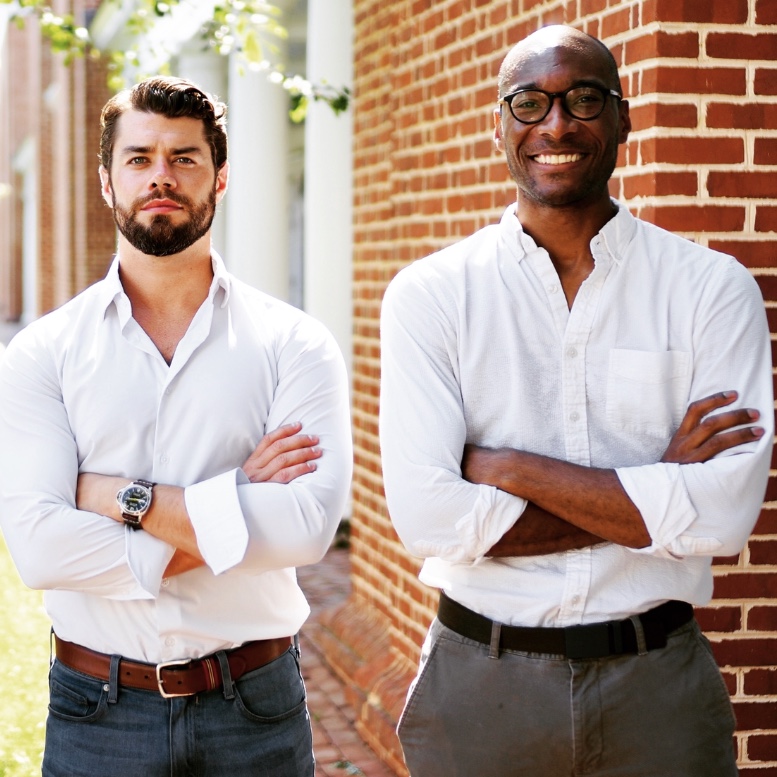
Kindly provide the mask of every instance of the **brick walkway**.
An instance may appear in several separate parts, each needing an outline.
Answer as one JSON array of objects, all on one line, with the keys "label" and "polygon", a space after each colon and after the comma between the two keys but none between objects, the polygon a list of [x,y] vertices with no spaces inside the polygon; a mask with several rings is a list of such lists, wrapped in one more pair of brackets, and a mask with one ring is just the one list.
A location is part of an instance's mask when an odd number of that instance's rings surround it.
[{"label": "brick walkway", "polygon": [[318,565],[298,569],[298,578],[311,606],[312,614],[301,633],[302,669],[308,693],[308,703],[312,723],[314,747],[317,762],[316,777],[395,777],[394,772],[388,769],[358,735],[354,727],[355,714],[353,709],[347,704],[341,683],[327,667],[316,644],[316,618],[323,611],[337,606],[347,598],[350,591],[348,550],[333,548]]}]

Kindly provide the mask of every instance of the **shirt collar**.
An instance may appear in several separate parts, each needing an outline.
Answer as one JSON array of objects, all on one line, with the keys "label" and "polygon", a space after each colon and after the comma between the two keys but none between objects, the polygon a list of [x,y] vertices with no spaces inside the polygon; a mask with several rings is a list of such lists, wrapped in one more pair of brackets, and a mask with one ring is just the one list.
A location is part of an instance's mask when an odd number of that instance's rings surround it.
[{"label": "shirt collar", "polygon": [[[115,303],[121,325],[124,326],[131,316],[131,304],[122,286],[119,274],[120,256],[115,254],[102,284],[103,304],[106,312],[111,303]],[[223,289],[220,302],[220,307],[224,307],[228,304],[232,280],[221,257],[215,250],[211,250],[211,257],[213,273],[213,279],[208,292],[208,299],[215,303],[218,292]]]},{"label": "shirt collar", "polygon": [[[610,256],[614,263],[620,265],[627,257],[627,248],[632,239],[636,229],[636,219],[623,204],[614,199],[610,200],[618,210],[615,216],[606,223],[592,241],[592,248],[600,247]],[[532,237],[525,232],[517,216],[518,203],[512,203],[505,211],[500,222],[500,231],[507,244],[518,261],[522,260],[529,253],[538,250],[538,246]],[[602,254],[602,250],[593,252],[598,259]]]}]

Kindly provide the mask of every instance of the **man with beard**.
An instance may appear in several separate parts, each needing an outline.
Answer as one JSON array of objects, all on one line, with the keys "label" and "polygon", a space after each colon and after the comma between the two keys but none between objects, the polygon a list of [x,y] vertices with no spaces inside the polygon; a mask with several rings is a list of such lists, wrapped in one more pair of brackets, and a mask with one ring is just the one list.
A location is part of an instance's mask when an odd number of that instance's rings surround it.
[{"label": "man with beard", "polygon": [[385,294],[382,316],[381,448],[387,501],[397,531],[410,552],[425,559],[420,579],[442,591],[438,613],[422,651],[421,667],[398,728],[412,777],[516,776],[565,777],[569,775],[723,777],[737,774],[732,744],[734,722],[725,685],[693,616],[692,605],[705,605],[712,594],[711,557],[738,554],[758,517],[769,469],[773,424],[771,361],[763,303],[753,278],[737,261],[637,220],[608,194],[608,182],[631,126],[614,59],[602,42],[571,28],[555,25],[532,34],[509,52],[500,70],[493,134],[517,187],[517,205],[509,206],[500,223],[401,271]]},{"label": "man with beard", "polygon": [[350,482],[351,452],[347,380],[342,357],[330,334],[309,316],[237,281],[211,247],[210,229],[216,205],[225,194],[228,174],[225,107],[187,81],[158,76],[112,98],[103,110],[100,179],[119,231],[117,255],[105,279],[20,333],[9,347],[0,372],[0,483],[3,531],[22,578],[31,587],[45,590],[45,604],[53,624],[53,650],[43,775],[148,776],[171,774],[313,776],[314,768],[310,726],[299,668],[297,632],[310,611],[296,580],[295,566],[316,563],[328,548],[344,508]]}]

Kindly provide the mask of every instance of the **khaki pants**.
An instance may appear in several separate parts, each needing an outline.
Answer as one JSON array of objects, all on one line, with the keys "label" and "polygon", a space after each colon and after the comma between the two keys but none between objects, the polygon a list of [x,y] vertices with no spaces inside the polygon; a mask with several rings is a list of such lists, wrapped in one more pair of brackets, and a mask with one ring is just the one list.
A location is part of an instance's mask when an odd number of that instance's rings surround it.
[{"label": "khaki pants", "polygon": [[645,777],[737,777],[732,741],[735,724],[729,696],[708,644],[694,620],[670,634],[667,647],[642,655],[623,655],[600,659],[572,660],[553,655],[503,651],[498,659],[488,658],[488,647],[458,635],[435,620],[424,646],[419,674],[411,687],[398,731],[411,777]]}]

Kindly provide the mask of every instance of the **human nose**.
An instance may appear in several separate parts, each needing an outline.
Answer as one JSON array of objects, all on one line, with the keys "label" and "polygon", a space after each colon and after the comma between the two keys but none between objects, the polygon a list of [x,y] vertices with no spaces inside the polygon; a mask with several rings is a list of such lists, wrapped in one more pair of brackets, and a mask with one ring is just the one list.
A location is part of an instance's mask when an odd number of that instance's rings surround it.
[{"label": "human nose", "polygon": [[149,180],[149,188],[154,189],[162,187],[168,189],[172,189],[176,187],[176,181],[171,167],[166,160],[161,160],[152,167],[152,174]]},{"label": "human nose", "polygon": [[545,117],[539,124],[539,128],[543,133],[555,136],[562,136],[578,130],[578,121],[565,110],[563,99],[562,95],[553,95],[549,110]]}]

